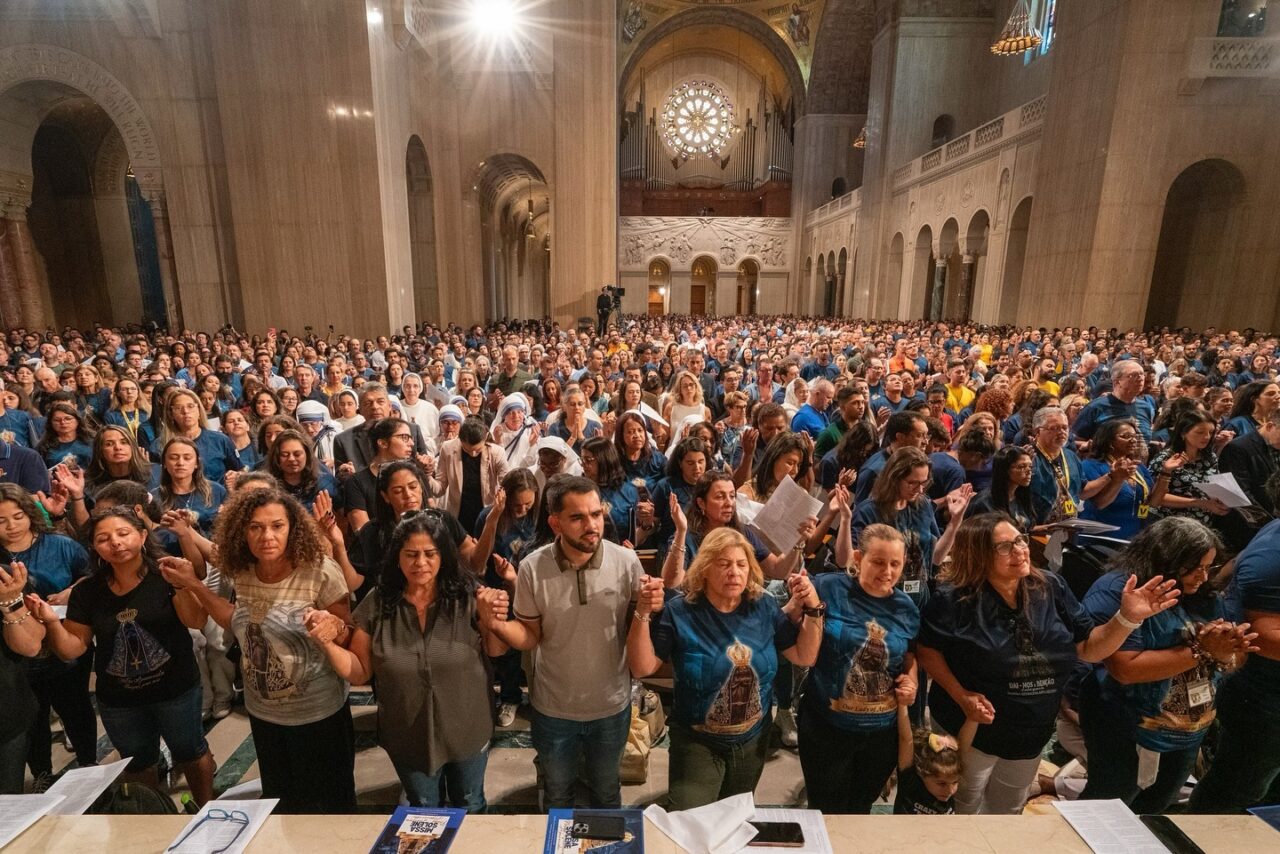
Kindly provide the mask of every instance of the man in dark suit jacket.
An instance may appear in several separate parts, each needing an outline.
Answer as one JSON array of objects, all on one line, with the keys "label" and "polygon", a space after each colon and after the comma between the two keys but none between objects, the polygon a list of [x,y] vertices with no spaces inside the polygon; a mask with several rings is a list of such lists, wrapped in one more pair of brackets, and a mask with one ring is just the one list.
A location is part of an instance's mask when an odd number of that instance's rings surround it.
[{"label": "man in dark suit jacket", "polygon": [[1265,487],[1268,479],[1280,469],[1280,409],[1270,415],[1255,432],[1236,438],[1224,447],[1219,457],[1219,471],[1232,473],[1242,489],[1255,505],[1273,514],[1277,511]]},{"label": "man in dark suit jacket", "polygon": [[[343,431],[334,437],[334,457],[339,476],[349,476],[359,470],[367,467],[376,455],[376,450],[368,432],[374,423],[393,414],[392,405],[385,386],[381,383],[367,382],[361,388],[359,395],[359,410],[365,421],[361,424]],[[410,422],[416,454],[425,454],[428,449],[425,438],[417,424]],[[340,468],[349,462],[353,468],[344,474]]]}]

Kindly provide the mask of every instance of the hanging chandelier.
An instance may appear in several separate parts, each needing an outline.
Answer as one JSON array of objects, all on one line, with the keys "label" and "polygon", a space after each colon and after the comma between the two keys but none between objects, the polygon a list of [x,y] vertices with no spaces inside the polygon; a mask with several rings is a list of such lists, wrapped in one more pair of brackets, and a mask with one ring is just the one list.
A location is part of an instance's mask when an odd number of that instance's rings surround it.
[{"label": "hanging chandelier", "polygon": [[705,80],[680,84],[670,94],[663,109],[663,134],[666,145],[684,162],[697,157],[718,158],[724,148],[738,129],[734,124],[734,108],[725,92],[715,84]]},{"label": "hanging chandelier", "polygon": [[996,55],[1011,56],[1031,51],[1042,43],[1042,36],[1031,21],[1031,14],[1025,0],[1018,0],[998,38],[991,46],[991,52]]},{"label": "hanging chandelier", "polygon": [[852,147],[856,149],[865,149],[867,144],[867,127],[864,125],[859,133],[852,143]]}]

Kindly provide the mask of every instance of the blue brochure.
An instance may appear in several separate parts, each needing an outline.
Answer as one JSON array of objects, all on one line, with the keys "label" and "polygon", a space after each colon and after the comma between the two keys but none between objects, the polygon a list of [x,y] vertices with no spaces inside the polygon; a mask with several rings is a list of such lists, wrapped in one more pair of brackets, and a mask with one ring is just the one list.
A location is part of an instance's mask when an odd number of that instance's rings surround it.
[{"label": "blue brochure", "polygon": [[[549,811],[543,854],[640,854],[644,852],[643,829],[643,811],[636,809],[599,810],[587,809],[553,809]],[[573,834],[573,817],[576,813],[579,817],[593,815],[622,817],[625,824],[625,837],[621,840],[580,839]]]},{"label": "blue brochure", "polygon": [[443,854],[448,851],[466,813],[464,809],[442,808],[424,808],[401,806],[394,812],[371,849],[370,854]]}]

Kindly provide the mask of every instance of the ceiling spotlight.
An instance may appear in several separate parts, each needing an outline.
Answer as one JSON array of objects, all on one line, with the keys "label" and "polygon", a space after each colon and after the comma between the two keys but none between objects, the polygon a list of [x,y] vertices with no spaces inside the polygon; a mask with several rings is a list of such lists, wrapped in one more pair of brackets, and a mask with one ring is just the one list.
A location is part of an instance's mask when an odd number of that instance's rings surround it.
[{"label": "ceiling spotlight", "polygon": [[468,20],[472,29],[478,33],[499,39],[514,39],[518,34],[523,22],[521,11],[516,0],[471,0]]},{"label": "ceiling spotlight", "polygon": [[373,26],[381,25],[383,21],[383,16],[381,10],[377,8],[371,8],[367,13],[367,19],[369,24]]}]

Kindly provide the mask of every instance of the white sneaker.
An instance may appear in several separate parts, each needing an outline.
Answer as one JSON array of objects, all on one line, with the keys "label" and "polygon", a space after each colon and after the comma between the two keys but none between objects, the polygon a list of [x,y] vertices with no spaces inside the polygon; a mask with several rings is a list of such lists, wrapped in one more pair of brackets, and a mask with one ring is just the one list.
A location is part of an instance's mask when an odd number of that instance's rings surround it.
[{"label": "white sneaker", "polygon": [[499,727],[509,727],[514,723],[518,708],[517,704],[509,703],[502,703],[499,708],[497,719]]},{"label": "white sneaker", "polygon": [[780,708],[775,719],[780,732],[780,740],[782,745],[789,748],[795,748],[798,744],[798,734],[793,713],[789,708]]}]

